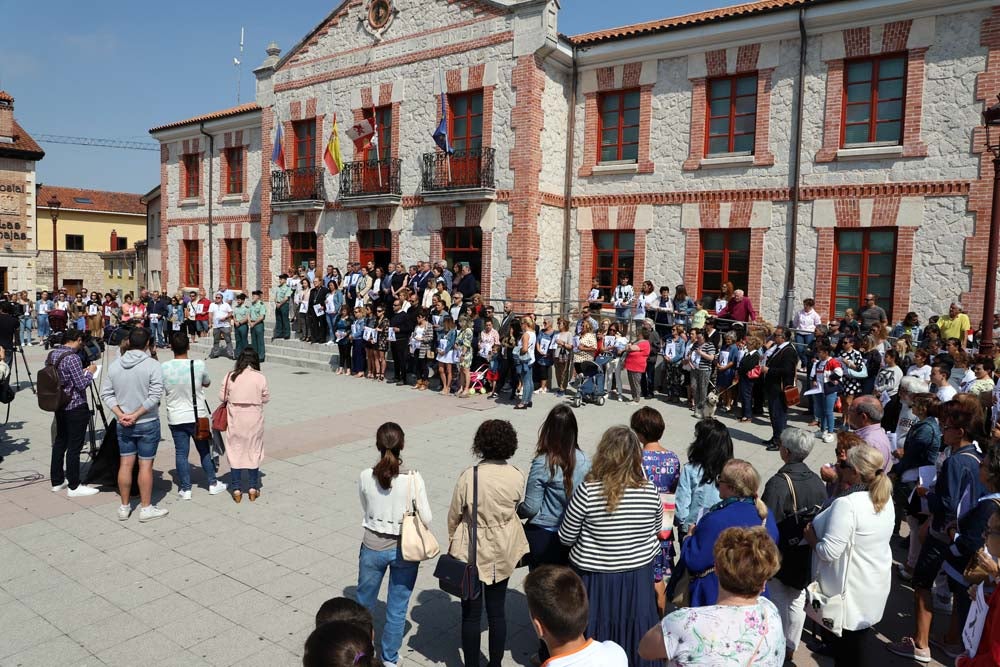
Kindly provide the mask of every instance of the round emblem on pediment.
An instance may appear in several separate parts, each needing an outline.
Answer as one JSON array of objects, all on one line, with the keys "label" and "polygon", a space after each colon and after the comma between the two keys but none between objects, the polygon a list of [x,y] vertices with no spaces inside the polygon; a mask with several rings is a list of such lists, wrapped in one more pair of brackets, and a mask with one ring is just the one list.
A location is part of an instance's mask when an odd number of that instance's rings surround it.
[{"label": "round emblem on pediment", "polygon": [[393,16],[394,12],[391,0],[372,0],[368,9],[368,23],[371,29],[376,32],[380,32],[387,27]]}]

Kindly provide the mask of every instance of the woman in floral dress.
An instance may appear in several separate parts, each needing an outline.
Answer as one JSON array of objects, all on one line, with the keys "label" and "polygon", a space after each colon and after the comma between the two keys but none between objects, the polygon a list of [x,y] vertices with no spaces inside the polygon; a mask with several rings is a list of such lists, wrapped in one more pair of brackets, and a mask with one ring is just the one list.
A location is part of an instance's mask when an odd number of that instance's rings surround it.
[{"label": "woman in floral dress", "polygon": [[[839,360],[842,365],[851,370],[860,370],[864,364],[864,357],[855,347],[855,338],[849,335],[843,338],[841,342],[843,347]],[[862,380],[851,376],[846,371],[842,381],[842,412],[845,416],[854,397],[859,395],[862,391]]]},{"label": "woman in floral dress", "polygon": [[642,463],[645,476],[657,489],[664,507],[661,529],[658,535],[660,542],[660,550],[653,563],[657,605],[661,618],[665,611],[666,601],[666,587],[671,575],[675,555],[673,535],[673,524],[675,505],[674,495],[680,478],[681,465],[678,455],[662,447],[659,442],[665,430],[665,423],[660,413],[652,407],[643,407],[632,414],[630,426],[643,446]]},{"label": "woman in floral dress", "polygon": [[473,355],[473,332],[471,320],[467,315],[463,315],[459,319],[460,330],[456,336],[455,347],[460,374],[460,388],[457,394],[458,398],[467,398],[469,394],[470,371]]}]

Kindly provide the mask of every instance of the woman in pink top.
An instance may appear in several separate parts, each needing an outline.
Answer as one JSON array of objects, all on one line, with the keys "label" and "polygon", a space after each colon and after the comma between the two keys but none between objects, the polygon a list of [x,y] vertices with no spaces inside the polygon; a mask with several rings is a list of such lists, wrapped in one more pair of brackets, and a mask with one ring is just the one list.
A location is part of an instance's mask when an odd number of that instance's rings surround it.
[{"label": "woman in pink top", "polygon": [[242,473],[246,469],[248,481],[248,497],[254,502],[259,495],[260,464],[263,458],[264,432],[263,405],[269,401],[269,391],[265,376],[261,373],[258,355],[251,347],[247,347],[239,354],[234,371],[228,375],[220,392],[220,401],[227,401],[228,424],[226,453],[231,469],[229,486],[232,490],[233,500],[238,503],[242,500]]},{"label": "woman in pink top", "polygon": [[627,347],[627,355],[624,362],[625,369],[628,373],[630,387],[633,398],[632,402],[639,403],[641,377],[645,373],[647,360],[650,352],[650,344],[648,340],[649,332],[641,326],[638,331],[638,340]]}]

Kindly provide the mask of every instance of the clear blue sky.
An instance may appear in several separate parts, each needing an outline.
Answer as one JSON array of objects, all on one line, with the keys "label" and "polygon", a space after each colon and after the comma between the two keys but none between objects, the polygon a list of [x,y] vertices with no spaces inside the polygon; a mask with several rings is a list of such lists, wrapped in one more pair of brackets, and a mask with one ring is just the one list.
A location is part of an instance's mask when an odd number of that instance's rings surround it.
[{"label": "clear blue sky", "polygon": [[[76,0],[45,0],[41,2],[0,2],[5,28],[0,50],[0,87],[15,96],[15,117],[31,133],[152,141],[147,132],[149,127],[236,104],[236,72],[231,59],[237,55],[241,23],[246,31],[241,100],[253,100],[254,77],[250,71],[263,60],[267,43],[274,39],[284,50],[294,44],[338,4],[338,0],[293,0],[283,3],[261,0],[176,0],[172,3],[156,3],[137,0],[101,0],[93,3]],[[51,184],[144,193],[159,183],[158,153],[44,143],[46,157],[38,164],[38,181]],[[573,34],[737,3],[733,0],[624,0],[612,4],[606,0],[563,0],[559,28],[562,33]]]}]

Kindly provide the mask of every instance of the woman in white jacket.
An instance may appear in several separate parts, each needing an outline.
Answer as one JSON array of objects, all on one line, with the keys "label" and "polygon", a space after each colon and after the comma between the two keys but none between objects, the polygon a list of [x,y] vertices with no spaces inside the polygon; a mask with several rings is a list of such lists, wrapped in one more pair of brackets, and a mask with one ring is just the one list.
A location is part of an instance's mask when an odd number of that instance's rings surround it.
[{"label": "woman in white jacket", "polygon": [[415,503],[421,522],[429,526],[432,516],[423,479],[418,472],[401,473],[401,452],[404,446],[404,434],[400,426],[393,422],[386,422],[379,427],[376,434],[376,445],[381,457],[375,467],[364,469],[359,478],[359,491],[363,514],[364,534],[360,551],[357,596],[358,602],[373,611],[386,569],[389,570],[388,598],[386,604],[386,621],[381,640],[380,654],[386,667],[395,667],[399,659],[398,652],[401,645],[408,605],[417,577],[418,563],[404,560],[399,546],[403,514]]},{"label": "woman in white jacket", "polygon": [[891,502],[892,484],[883,471],[884,458],[881,452],[868,445],[860,445],[849,450],[845,461],[838,463],[842,480],[851,486],[805,528],[804,536],[814,550],[813,567],[815,580],[826,596],[844,595],[843,633],[834,645],[835,665],[856,667],[867,663],[865,645],[872,626],[881,620],[890,590],[892,558],[890,540],[894,524],[894,512]]}]

